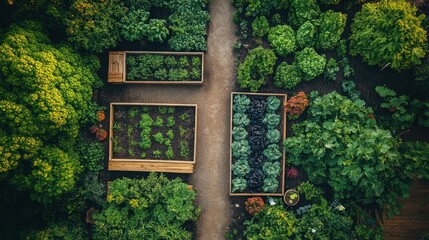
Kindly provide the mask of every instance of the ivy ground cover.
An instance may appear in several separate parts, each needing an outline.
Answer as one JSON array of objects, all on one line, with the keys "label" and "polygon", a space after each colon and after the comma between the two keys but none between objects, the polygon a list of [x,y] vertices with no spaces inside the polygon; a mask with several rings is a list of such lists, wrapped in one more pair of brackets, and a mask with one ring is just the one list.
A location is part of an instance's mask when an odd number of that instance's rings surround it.
[{"label": "ivy ground cover", "polygon": [[283,106],[286,99],[286,95],[278,94],[256,94],[232,93],[231,114],[231,183],[230,195],[282,195],[284,190],[284,166],[285,162],[284,151],[282,151],[282,143],[285,136],[285,123],[284,110]]},{"label": "ivy ground cover", "polygon": [[194,155],[196,120],[196,105],[163,105],[141,104],[136,105],[128,104],[112,103],[111,108],[112,114],[110,152],[111,159],[136,159],[169,160],[194,161]]}]

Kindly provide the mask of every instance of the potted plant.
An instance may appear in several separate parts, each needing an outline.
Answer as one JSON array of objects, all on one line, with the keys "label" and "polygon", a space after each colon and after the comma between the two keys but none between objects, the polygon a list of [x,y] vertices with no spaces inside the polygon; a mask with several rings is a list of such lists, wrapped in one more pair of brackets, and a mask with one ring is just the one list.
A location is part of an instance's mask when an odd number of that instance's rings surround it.
[{"label": "potted plant", "polygon": [[284,196],[284,202],[289,206],[295,206],[299,201],[299,196],[298,192],[294,189],[291,189],[287,190]]}]

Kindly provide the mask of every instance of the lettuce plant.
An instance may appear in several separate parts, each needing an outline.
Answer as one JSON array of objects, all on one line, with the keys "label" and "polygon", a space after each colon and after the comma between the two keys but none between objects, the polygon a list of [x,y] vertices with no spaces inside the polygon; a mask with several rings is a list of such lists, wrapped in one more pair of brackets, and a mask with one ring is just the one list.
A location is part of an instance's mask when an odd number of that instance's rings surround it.
[{"label": "lettuce plant", "polygon": [[295,63],[298,68],[302,73],[302,76],[303,80],[308,81],[312,80],[317,77],[321,75],[324,71],[326,63],[326,60],[324,55],[320,55],[312,48],[306,47],[301,51],[297,53],[296,54],[295,59]]},{"label": "lettuce plant", "polygon": [[275,178],[269,177],[271,178],[265,178],[264,181],[263,186],[262,188],[264,192],[276,192],[278,188],[279,184],[278,180]]},{"label": "lettuce plant", "polygon": [[265,162],[263,165],[263,171],[266,177],[269,178],[276,178],[279,176],[280,176],[281,169],[281,165],[280,162]]},{"label": "lettuce plant", "polygon": [[247,157],[250,155],[251,151],[250,145],[249,144],[247,140],[240,140],[238,141],[233,141],[231,145],[232,149],[232,153],[233,157],[237,157],[238,158],[243,157]]},{"label": "lettuce plant", "polygon": [[233,174],[235,177],[245,177],[250,171],[250,167],[246,158],[243,158],[238,160],[233,164],[232,168]]},{"label": "lettuce plant", "polygon": [[280,123],[281,120],[280,115],[273,113],[267,113],[264,118],[263,121],[263,123],[267,125],[268,129],[273,129],[277,128]]},{"label": "lettuce plant", "polygon": [[296,87],[301,81],[301,74],[295,64],[290,65],[286,62],[282,62],[277,68],[274,78],[274,86],[280,88],[292,89]]},{"label": "lettuce plant", "polygon": [[271,28],[268,36],[268,40],[271,46],[275,52],[279,55],[284,57],[295,51],[296,47],[296,42],[295,33],[293,29],[289,26],[287,25],[278,25],[272,28]]},{"label": "lettuce plant", "polygon": [[247,181],[243,178],[239,177],[232,179],[232,192],[243,192],[247,187]]},{"label": "lettuce plant", "polygon": [[270,96],[266,98],[267,102],[267,105],[268,111],[273,112],[277,111],[281,104],[281,102],[279,98],[275,96]]},{"label": "lettuce plant", "polygon": [[240,127],[234,126],[232,130],[232,135],[234,140],[242,140],[247,138],[248,134],[246,129],[242,127]]},{"label": "lettuce plant", "polygon": [[235,126],[239,126],[244,127],[248,126],[250,122],[250,120],[247,115],[247,114],[238,112],[233,115],[233,123]]},{"label": "lettuce plant", "polygon": [[267,140],[271,143],[279,143],[279,142],[281,138],[281,134],[279,130],[277,129],[269,129],[267,132],[266,136]]},{"label": "lettuce plant", "polygon": [[264,156],[270,161],[275,161],[279,160],[282,156],[282,152],[280,150],[279,146],[276,144],[270,144],[263,152]]}]

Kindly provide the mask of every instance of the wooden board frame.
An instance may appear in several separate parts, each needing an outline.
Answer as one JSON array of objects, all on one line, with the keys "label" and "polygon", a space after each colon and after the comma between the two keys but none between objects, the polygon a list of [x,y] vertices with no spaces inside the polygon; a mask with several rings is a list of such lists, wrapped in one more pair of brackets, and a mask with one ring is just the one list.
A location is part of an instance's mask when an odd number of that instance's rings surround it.
[{"label": "wooden board frame", "polygon": [[[125,84],[161,84],[184,85],[199,85],[203,84],[204,80],[204,52],[179,52],[157,51],[113,51],[109,53],[108,79],[108,83]],[[170,56],[168,55],[183,56],[201,56],[201,81],[160,81],[138,80],[127,80],[126,75],[126,68],[127,70],[126,62],[127,54],[154,54],[163,55]]]},{"label": "wooden board frame", "polygon": [[[232,196],[283,196],[285,192],[285,174],[286,158],[285,149],[283,148],[282,164],[281,173],[281,192],[275,193],[233,193],[232,190],[232,147],[231,149],[232,141],[233,115],[233,97],[238,94],[252,96],[264,96],[266,97],[271,96],[275,96],[283,98],[283,104],[280,105],[280,107],[284,107],[287,101],[287,94],[267,93],[260,93],[238,92],[232,92],[230,102],[231,102],[230,107],[230,148],[229,146],[230,152],[230,172],[229,195]],[[282,141],[286,139],[286,123],[287,119],[286,116],[286,112],[283,108],[283,128]]]},{"label": "wooden board frame", "polygon": [[[110,103],[110,122],[109,129],[110,133],[109,142],[109,154],[108,171],[133,171],[156,172],[183,173],[193,173],[195,169],[197,146],[197,138],[198,116],[198,109],[197,104],[179,104],[157,103],[114,103]],[[192,107],[195,109],[195,113],[194,120],[195,118],[194,135],[194,144],[193,161],[172,160],[140,159],[123,159],[113,158],[113,150],[112,138],[114,133],[113,129],[114,107],[117,106],[148,106],[183,107]]]}]

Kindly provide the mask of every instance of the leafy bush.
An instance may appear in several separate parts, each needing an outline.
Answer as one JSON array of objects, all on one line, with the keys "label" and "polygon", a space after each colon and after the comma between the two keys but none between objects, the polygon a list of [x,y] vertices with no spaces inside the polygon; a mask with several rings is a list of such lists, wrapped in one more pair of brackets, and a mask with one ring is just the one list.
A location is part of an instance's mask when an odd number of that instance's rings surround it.
[{"label": "leafy bush", "polygon": [[269,32],[270,28],[269,29],[269,24],[265,16],[261,16],[256,18],[255,19],[252,23],[253,36],[257,38],[262,38]]},{"label": "leafy bush", "polygon": [[360,97],[360,92],[356,89],[356,85],[354,81],[352,80],[344,80],[341,85],[342,85],[343,92],[351,99],[354,100],[358,100]]},{"label": "leafy bush", "polygon": [[291,0],[290,3],[290,7],[288,13],[288,21],[291,26],[296,29],[297,29],[306,22],[312,20],[316,19],[319,15],[320,14],[320,10],[319,6],[316,1],[317,0]]},{"label": "leafy bush", "polygon": [[246,211],[251,215],[254,216],[258,213],[265,208],[265,204],[262,198],[258,197],[251,197],[246,200],[244,204],[245,206]]},{"label": "leafy bush", "polygon": [[336,199],[353,199],[360,203],[366,204],[371,203],[386,204],[390,207],[390,211],[395,211],[397,198],[406,196],[410,177],[401,174],[400,154],[397,149],[398,140],[392,137],[390,132],[379,128],[374,120],[368,116],[373,113],[372,109],[364,107],[365,103],[361,100],[352,101],[332,91],[332,93],[317,97],[313,100],[308,112],[308,119],[302,123],[293,125],[294,136],[285,140],[285,147],[288,151],[288,161],[297,166],[302,166],[308,177],[309,181],[317,184],[327,183],[333,188]]},{"label": "leafy bush", "polygon": [[295,33],[293,29],[289,26],[287,25],[278,25],[270,29],[268,37],[268,40],[271,46],[276,53],[281,56],[286,56],[291,53],[295,51],[296,47],[296,42]]},{"label": "leafy bush", "polygon": [[207,26],[210,16],[208,12],[204,10],[207,0],[184,1],[180,0],[174,0],[169,2],[168,7],[173,12],[168,19],[170,23],[169,28],[171,31],[171,36],[168,42],[170,48],[176,51],[205,51],[207,47],[206,39],[207,31]]},{"label": "leafy bush", "polygon": [[420,179],[429,180],[429,161],[427,156],[429,156],[429,143],[423,142],[407,142],[401,146],[401,152],[403,152],[403,157],[408,161],[406,165],[403,165],[407,168],[404,170],[409,171],[409,174],[415,176]]},{"label": "leafy bush", "polygon": [[79,48],[99,53],[100,52],[107,48],[115,46],[120,37],[120,19],[125,13],[125,8],[120,0],[93,1],[87,0],[74,0],[71,5],[69,13],[66,17],[67,32],[69,41],[74,43]]},{"label": "leafy bush", "polygon": [[166,20],[162,19],[150,19],[148,23],[144,27],[144,33],[147,37],[149,41],[154,42],[160,42],[162,43],[167,37],[169,33],[169,31],[166,26]]},{"label": "leafy bush", "polygon": [[324,74],[325,79],[334,81],[336,80],[336,76],[339,70],[339,67],[337,62],[334,58],[330,58],[327,62],[325,69]]},{"label": "leafy bush", "polygon": [[120,24],[121,34],[126,40],[131,41],[138,40],[142,39],[145,35],[145,33],[146,23],[149,18],[150,13],[147,11],[143,9],[134,9],[127,12],[128,13],[123,15]]},{"label": "leafy bush", "polygon": [[351,235],[352,229],[353,220],[349,217],[339,214],[335,211],[332,211],[327,201],[323,199],[321,205],[315,205],[305,214],[299,220],[297,226],[297,230],[303,239],[309,239],[313,238],[315,231],[320,239],[352,239]]},{"label": "leafy bush", "polygon": [[318,47],[322,48],[324,50],[331,50],[335,48],[338,44],[341,36],[345,28],[347,19],[346,15],[339,12],[333,12],[332,10],[328,10],[328,11],[320,14],[319,21]]},{"label": "leafy bush", "polygon": [[421,60],[425,55],[425,47],[427,40],[427,34],[421,25],[424,15],[417,16],[417,8],[408,3],[403,0],[387,1],[389,0],[383,0],[379,2],[364,4],[361,11],[357,13],[351,26],[352,34],[350,37],[350,52],[353,56],[360,55],[370,65],[384,66],[390,64],[391,69],[400,70],[408,69],[413,66],[421,64]]},{"label": "leafy bush", "polygon": [[93,214],[94,221],[93,238],[106,240],[111,239],[191,239],[192,234],[186,230],[184,226],[187,221],[196,221],[200,210],[193,205],[196,195],[195,191],[189,188],[187,184],[178,179],[170,180],[162,174],[158,175],[154,173],[150,173],[145,179],[130,179],[124,178],[113,181],[110,186],[110,192],[107,198],[107,203],[102,210]]},{"label": "leafy bush", "polygon": [[0,130],[0,171],[4,177],[10,172],[9,178],[20,190],[30,190],[33,199],[47,203],[57,198],[62,194],[71,190],[82,168],[75,152],[74,141],[77,137],[80,124],[87,123],[94,115],[88,116],[89,109],[93,109],[91,103],[93,87],[100,86],[100,80],[96,74],[100,62],[93,56],[83,57],[67,45],[54,45],[42,31],[41,25],[34,22],[25,22],[20,25],[12,25],[4,31],[0,43],[0,73],[1,77],[0,86],[0,122],[3,127]]},{"label": "leafy bush", "polygon": [[273,73],[273,68],[277,59],[273,51],[269,49],[265,49],[261,46],[251,50],[246,57],[243,63],[239,65],[237,76],[237,80],[241,88],[250,88],[250,91],[254,92],[258,91],[262,84],[264,84],[267,76]]},{"label": "leafy bush", "polygon": [[302,115],[302,114],[305,110],[308,105],[309,107],[309,102],[305,93],[301,91],[302,92],[298,92],[298,94],[290,98],[287,102],[285,108],[286,112],[290,114],[289,116],[291,119],[295,119]]},{"label": "leafy bush", "polygon": [[274,83],[275,87],[281,88],[292,89],[296,87],[301,81],[301,76],[299,71],[296,66],[297,65],[290,65],[286,62],[282,62],[278,67],[275,74],[274,79]]},{"label": "leafy bush", "polygon": [[297,45],[299,48],[310,47],[315,47],[316,44],[317,30],[316,26],[311,22],[313,21],[306,21],[306,22],[302,24],[299,28],[296,33],[296,41]]},{"label": "leafy bush", "polygon": [[317,52],[312,48],[305,47],[302,51],[296,53],[295,59],[295,63],[297,67],[302,73],[302,79],[306,81],[310,81],[319,76],[324,72],[326,61],[325,57],[322,55],[317,54]]},{"label": "leafy bush", "polygon": [[342,0],[320,0],[320,3],[323,4],[328,4],[333,5],[337,4]]},{"label": "leafy bush", "polygon": [[80,158],[80,161],[82,165],[85,169],[86,170],[99,173],[103,168],[104,153],[104,149],[103,145],[99,142],[85,142],[81,140],[77,142],[76,150]]},{"label": "leafy bush", "polygon": [[247,227],[244,233],[247,239],[275,239],[281,235],[281,239],[296,239],[295,235],[297,232],[297,220],[295,216],[291,213],[286,211],[280,206],[270,206],[265,208],[261,211],[254,217],[250,220],[245,221],[244,225]]},{"label": "leafy bush", "polygon": [[381,117],[381,124],[387,128],[395,132],[402,129],[406,129],[412,126],[416,122],[418,113],[417,109],[421,103],[417,100],[411,100],[407,95],[396,96],[396,92],[386,87],[382,86],[377,86],[375,89],[378,94],[384,99],[380,106],[383,108],[387,109],[391,112],[391,116],[385,117]]},{"label": "leafy bush", "polygon": [[308,201],[319,200],[323,198],[324,192],[322,188],[317,187],[308,181],[304,182],[301,182],[297,188],[298,192],[303,195],[305,196],[305,197]]},{"label": "leafy bush", "polygon": [[179,155],[183,158],[187,158],[185,159],[189,158],[190,151],[189,149],[189,145],[187,141],[180,141],[179,144],[179,152],[180,150]]},{"label": "leafy bush", "polygon": [[81,224],[72,223],[67,221],[63,221],[61,222],[49,223],[46,228],[38,231],[31,232],[25,235],[22,239],[29,240],[55,239],[72,240],[84,240],[88,238],[86,231],[83,225]]}]

